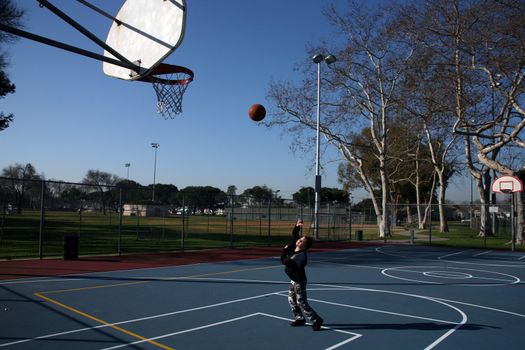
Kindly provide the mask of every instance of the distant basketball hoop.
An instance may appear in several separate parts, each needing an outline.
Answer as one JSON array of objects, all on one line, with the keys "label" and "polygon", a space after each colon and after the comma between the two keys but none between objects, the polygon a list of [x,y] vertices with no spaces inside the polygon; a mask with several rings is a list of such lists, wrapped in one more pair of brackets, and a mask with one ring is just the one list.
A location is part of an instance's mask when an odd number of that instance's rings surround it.
[{"label": "distant basketball hoop", "polygon": [[517,195],[514,195],[514,193],[523,192],[523,185],[520,179],[516,177],[512,176],[502,176],[495,179],[492,185],[492,192],[497,193],[511,194],[510,198],[511,202],[510,218],[511,226],[511,240],[510,242],[512,251],[515,251],[515,247],[517,231],[518,224],[517,203]]},{"label": "distant basketball hoop", "polygon": [[522,192],[523,188],[522,182],[516,177],[512,176],[502,176],[496,179],[495,179],[492,185],[492,192],[497,193],[503,193],[507,194],[517,192]]}]

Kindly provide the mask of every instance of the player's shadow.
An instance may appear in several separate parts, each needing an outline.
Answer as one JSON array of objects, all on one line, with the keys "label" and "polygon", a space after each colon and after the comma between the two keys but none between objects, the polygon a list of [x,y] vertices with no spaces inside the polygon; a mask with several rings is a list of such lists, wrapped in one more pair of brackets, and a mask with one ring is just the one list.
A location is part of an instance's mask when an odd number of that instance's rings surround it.
[{"label": "player's shadow", "polygon": [[[357,323],[353,324],[347,323],[340,323],[324,324],[324,326],[335,329],[344,330],[379,330],[383,329],[394,330],[410,330],[433,331],[449,330],[455,327],[455,324],[442,324],[430,322],[420,322],[418,323],[387,323],[367,324]],[[461,326],[459,329],[475,331],[489,328],[494,329],[501,329],[497,327],[479,324],[468,323]]]}]

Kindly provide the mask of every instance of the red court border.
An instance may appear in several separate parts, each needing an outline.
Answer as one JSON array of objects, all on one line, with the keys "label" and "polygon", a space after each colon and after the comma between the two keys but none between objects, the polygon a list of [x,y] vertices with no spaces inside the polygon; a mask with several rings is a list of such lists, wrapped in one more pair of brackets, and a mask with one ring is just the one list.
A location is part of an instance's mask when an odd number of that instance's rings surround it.
[{"label": "red court border", "polygon": [[[81,257],[77,260],[48,259],[14,260],[8,260],[0,261],[0,280],[39,277],[61,276],[74,274],[137,269],[167,266],[171,266],[241,260],[257,259],[275,256],[280,256],[281,247],[259,247],[257,248],[217,249],[182,252],[135,254],[115,256]],[[330,251],[378,245],[377,243],[351,242],[317,242],[310,251],[313,252]]]}]

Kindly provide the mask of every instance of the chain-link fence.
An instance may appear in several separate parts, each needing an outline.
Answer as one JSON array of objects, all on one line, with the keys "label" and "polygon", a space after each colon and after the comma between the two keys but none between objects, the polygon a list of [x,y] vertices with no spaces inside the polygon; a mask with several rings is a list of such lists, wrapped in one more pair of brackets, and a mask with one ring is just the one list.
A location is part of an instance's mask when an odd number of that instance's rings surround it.
[{"label": "chain-link fence", "polygon": [[[284,199],[259,200],[244,196],[228,196],[222,192],[193,193],[173,188],[157,188],[156,202],[150,201],[156,188],[146,187],[136,188],[47,181],[0,178],[0,259],[17,258],[96,255],[189,250],[220,247],[281,246],[286,243],[297,217],[304,219],[303,233],[314,236],[314,208]],[[425,206],[405,205],[389,206],[388,229],[383,236],[379,234],[376,214],[372,208],[324,203],[319,208],[319,240],[389,241],[503,249],[513,249],[516,242],[516,228],[511,219],[511,205],[509,201],[483,207],[478,204],[448,204],[443,207],[442,221],[438,205]]]},{"label": "chain-link fence", "polygon": [[[385,241],[401,241],[412,243],[434,244],[474,248],[514,249],[517,243],[517,249],[523,250],[523,245],[519,240],[519,235],[516,218],[512,221],[512,204],[509,200],[501,203],[482,205],[478,203],[468,204],[462,204],[450,203],[443,205],[441,214],[438,204],[417,206],[413,204],[395,205],[388,206],[388,230],[380,240]],[[356,235],[362,235],[364,240],[378,240],[377,218],[372,208],[354,208],[352,210],[352,227]]]},{"label": "chain-link fence", "polygon": [[[193,193],[157,187],[157,193],[153,194],[154,188],[139,188],[47,181],[0,178],[0,258],[57,257],[74,258],[80,255],[100,255],[189,250],[209,248],[284,245],[297,218],[302,217],[305,221],[305,230],[312,234],[313,212],[311,208],[299,205],[290,200],[276,199],[260,201],[244,196],[227,196],[223,193]],[[343,240],[350,238],[349,208],[332,205],[323,205],[320,209],[319,240]],[[156,201],[150,201],[154,194]]]},{"label": "chain-link fence", "polygon": [[[242,196],[231,197],[225,209],[225,213],[227,220],[229,233],[235,232],[247,235],[253,235],[261,237],[288,237],[297,218],[302,218],[304,222],[303,233],[313,236],[315,235],[314,222],[314,209],[297,203],[291,200],[280,199],[263,203],[253,202],[250,198]],[[319,239],[330,240],[344,240],[349,239],[351,234],[350,207],[346,205],[325,204],[320,206],[319,215]],[[278,242],[285,242],[282,238]]]}]

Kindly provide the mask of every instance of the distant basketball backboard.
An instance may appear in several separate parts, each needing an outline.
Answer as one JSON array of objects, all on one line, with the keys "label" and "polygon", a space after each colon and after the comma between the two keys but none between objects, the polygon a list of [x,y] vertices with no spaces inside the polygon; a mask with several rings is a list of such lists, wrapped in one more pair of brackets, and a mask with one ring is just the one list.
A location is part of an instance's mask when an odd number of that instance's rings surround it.
[{"label": "distant basketball backboard", "polygon": [[[184,35],[186,15],[186,0],[126,0],[119,11],[109,31],[106,44],[130,61],[142,68],[138,74],[130,69],[103,61],[103,72],[110,76],[126,80],[136,80],[147,76],[160,64],[181,44]],[[103,56],[115,58],[112,54],[105,50]]]},{"label": "distant basketball backboard", "polygon": [[492,191],[495,193],[506,193],[521,192],[523,189],[522,183],[517,177],[511,176],[501,176],[494,180],[492,187]]}]

